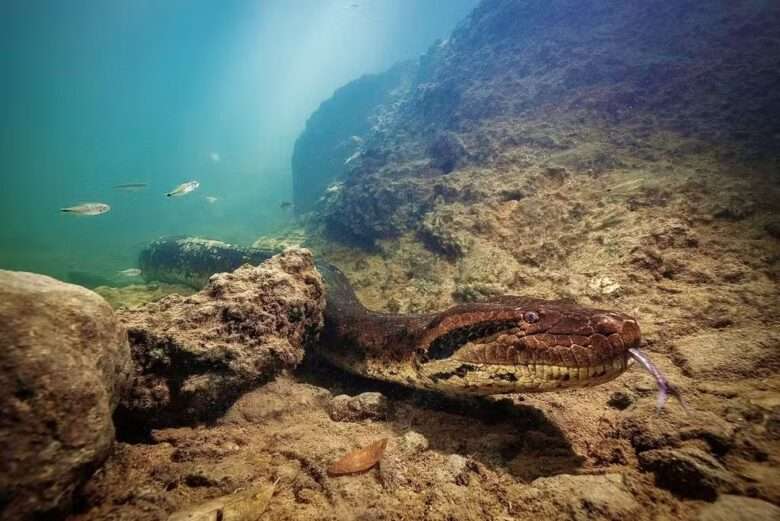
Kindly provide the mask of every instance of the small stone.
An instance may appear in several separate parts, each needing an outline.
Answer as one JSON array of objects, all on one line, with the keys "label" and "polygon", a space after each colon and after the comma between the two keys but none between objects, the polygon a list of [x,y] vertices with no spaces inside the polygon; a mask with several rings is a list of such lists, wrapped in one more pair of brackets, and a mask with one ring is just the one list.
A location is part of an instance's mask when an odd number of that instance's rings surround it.
[{"label": "small stone", "polygon": [[652,471],[655,475],[657,485],[683,497],[712,501],[716,500],[721,489],[732,489],[735,479],[718,461],[708,454],[697,448],[681,448],[677,449],[658,449],[644,452],[639,455],[640,468],[645,471]]},{"label": "small stone", "polygon": [[627,392],[621,391],[615,391],[610,397],[608,401],[608,405],[614,408],[619,410],[623,410],[627,408],[635,402],[635,397]]},{"label": "small stone", "polygon": [[599,276],[591,279],[588,283],[589,288],[593,294],[606,296],[616,294],[622,289],[621,284],[606,276]]},{"label": "small stone", "polygon": [[401,439],[399,444],[401,449],[409,453],[414,454],[420,453],[428,449],[429,445],[428,439],[423,435],[415,431],[408,431]]},{"label": "small stone", "polygon": [[331,400],[328,406],[328,412],[331,419],[337,421],[355,422],[367,419],[378,420],[383,420],[388,418],[390,410],[389,402],[385,396],[377,392],[366,392],[353,397],[346,395],[338,395]]},{"label": "small stone", "polygon": [[761,500],[747,497],[732,495],[722,495],[717,501],[704,507],[699,513],[697,520],[700,521],[777,521],[780,517],[780,508],[768,502]]},{"label": "small stone", "polygon": [[447,473],[452,481],[459,485],[467,485],[469,482],[469,459],[457,454],[452,454],[447,458],[445,468]]}]

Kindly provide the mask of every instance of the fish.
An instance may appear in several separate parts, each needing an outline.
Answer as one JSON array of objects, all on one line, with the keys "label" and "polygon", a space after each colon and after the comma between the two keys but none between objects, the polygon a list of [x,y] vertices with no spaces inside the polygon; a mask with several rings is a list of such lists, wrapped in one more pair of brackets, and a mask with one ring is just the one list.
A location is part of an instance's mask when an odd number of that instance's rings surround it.
[{"label": "fish", "polygon": [[231,521],[258,521],[267,510],[275,494],[279,479],[272,484],[262,484],[205,502],[174,513],[168,517],[166,521],[214,521],[218,520]]},{"label": "fish", "polygon": [[197,181],[193,180],[181,184],[174,189],[170,192],[166,193],[166,197],[176,197],[185,195],[197,189],[201,184]]},{"label": "fish", "polygon": [[137,268],[130,268],[122,270],[116,272],[120,275],[127,277],[137,277],[141,275],[142,274],[142,270]]},{"label": "fish", "polygon": [[132,192],[144,190],[148,186],[147,183],[125,183],[123,184],[115,185],[113,188],[117,190],[124,191]]},{"label": "fish", "polygon": [[209,158],[214,162],[218,162],[222,159],[221,158],[220,154],[216,152],[211,152]]},{"label": "fish", "polygon": [[361,151],[358,151],[354,153],[344,161],[344,165],[347,165],[359,157],[360,157],[361,153]]},{"label": "fish", "polygon": [[294,205],[290,202],[288,201],[284,201],[279,204],[280,208],[284,210],[291,208]]},{"label": "fish", "polygon": [[59,210],[62,212],[80,215],[91,216],[103,214],[108,212],[112,209],[108,204],[91,202],[89,203],[83,203],[73,206],[62,208]]},{"label": "fish", "polygon": [[327,473],[331,476],[338,476],[367,471],[379,463],[384,453],[389,438],[384,438],[370,444],[364,448],[355,450],[347,454],[340,459],[328,466]]},{"label": "fish", "polygon": [[205,200],[210,204],[212,204],[216,203],[219,199],[218,197],[212,196],[205,196]]}]

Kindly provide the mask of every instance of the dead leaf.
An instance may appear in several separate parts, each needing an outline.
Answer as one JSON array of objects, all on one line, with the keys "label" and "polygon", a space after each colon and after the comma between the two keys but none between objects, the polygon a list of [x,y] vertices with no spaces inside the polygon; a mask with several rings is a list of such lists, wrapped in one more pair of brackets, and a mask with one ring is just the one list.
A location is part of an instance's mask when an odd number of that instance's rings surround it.
[{"label": "dead leaf", "polygon": [[361,449],[354,450],[332,464],[327,469],[327,473],[332,476],[338,476],[362,472],[368,470],[377,464],[381,459],[384,453],[389,438],[383,438]]}]

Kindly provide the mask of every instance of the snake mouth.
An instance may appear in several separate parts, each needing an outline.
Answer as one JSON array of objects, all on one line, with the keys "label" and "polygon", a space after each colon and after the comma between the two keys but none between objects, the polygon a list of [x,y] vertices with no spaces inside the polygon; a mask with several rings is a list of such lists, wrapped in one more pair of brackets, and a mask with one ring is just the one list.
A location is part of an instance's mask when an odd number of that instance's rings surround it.
[{"label": "snake mouth", "polygon": [[521,364],[517,365],[483,364],[465,362],[455,359],[437,361],[427,365],[421,372],[427,388],[451,393],[488,395],[495,394],[543,392],[554,390],[595,386],[609,381],[621,375],[633,362],[627,354],[621,354],[603,364],[589,366],[571,367],[547,364]]}]

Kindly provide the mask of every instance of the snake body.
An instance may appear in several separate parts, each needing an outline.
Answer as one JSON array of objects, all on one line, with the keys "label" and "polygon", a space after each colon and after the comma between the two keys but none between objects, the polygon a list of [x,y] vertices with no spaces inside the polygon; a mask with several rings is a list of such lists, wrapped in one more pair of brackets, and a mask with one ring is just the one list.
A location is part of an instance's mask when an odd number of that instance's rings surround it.
[{"label": "snake body", "polygon": [[554,301],[515,296],[503,296],[490,301],[457,305],[441,312],[422,314],[394,314],[369,311],[359,301],[348,280],[337,267],[318,261],[318,268],[327,284],[327,301],[324,327],[316,350],[334,365],[362,376],[452,394],[490,394],[539,392],[596,385],[611,380],[623,373],[629,365],[629,349],[638,347],[641,337],[637,322],[625,313],[585,308],[566,301]]},{"label": "snake body", "polygon": [[[424,314],[395,314],[370,311],[361,304],[347,278],[337,267],[319,260],[317,266],[326,284],[325,324],[314,350],[332,364],[358,375],[451,394],[490,394],[539,392],[596,385],[614,379],[628,368],[630,352],[640,344],[640,331],[636,321],[624,313],[582,307],[566,301],[543,300],[517,296],[503,296],[488,301],[456,305],[444,311]],[[216,242],[185,238],[169,238],[152,242],[141,255],[140,263],[145,275],[156,280],[189,284],[206,279],[215,272],[233,270],[249,259],[257,263],[271,253]]]}]

